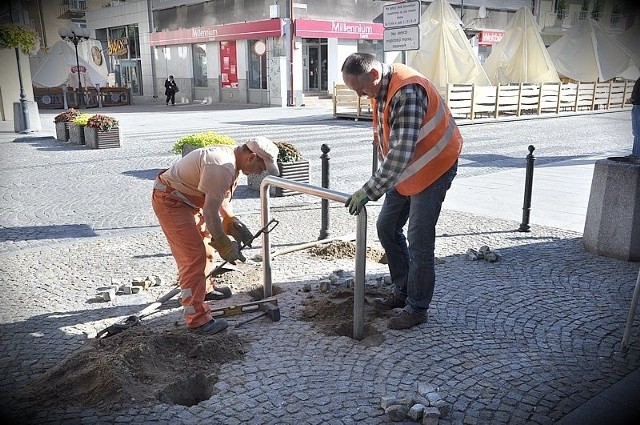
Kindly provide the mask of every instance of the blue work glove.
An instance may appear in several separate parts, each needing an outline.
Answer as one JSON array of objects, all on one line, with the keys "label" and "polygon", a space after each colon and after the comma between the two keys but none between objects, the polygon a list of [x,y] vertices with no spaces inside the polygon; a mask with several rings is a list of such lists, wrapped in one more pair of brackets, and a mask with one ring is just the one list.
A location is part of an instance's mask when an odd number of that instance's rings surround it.
[{"label": "blue work glove", "polygon": [[365,204],[370,200],[365,193],[363,189],[358,189],[346,200],[345,207],[348,207],[350,215],[355,215],[359,214]]}]

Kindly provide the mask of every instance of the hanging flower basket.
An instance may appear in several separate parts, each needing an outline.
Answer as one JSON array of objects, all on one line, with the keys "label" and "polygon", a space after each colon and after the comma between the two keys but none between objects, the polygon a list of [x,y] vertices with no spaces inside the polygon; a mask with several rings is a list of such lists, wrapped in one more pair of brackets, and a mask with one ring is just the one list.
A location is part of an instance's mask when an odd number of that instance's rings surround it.
[{"label": "hanging flower basket", "polygon": [[[287,142],[275,142],[279,150],[278,158],[277,162],[280,173],[280,177],[292,181],[305,183],[309,183],[309,161],[304,159],[297,147]],[[259,175],[247,175],[247,184],[250,189],[256,190],[260,190],[261,181],[268,175],[267,171]],[[299,194],[298,192],[278,187],[270,186],[270,196],[278,197]]]}]

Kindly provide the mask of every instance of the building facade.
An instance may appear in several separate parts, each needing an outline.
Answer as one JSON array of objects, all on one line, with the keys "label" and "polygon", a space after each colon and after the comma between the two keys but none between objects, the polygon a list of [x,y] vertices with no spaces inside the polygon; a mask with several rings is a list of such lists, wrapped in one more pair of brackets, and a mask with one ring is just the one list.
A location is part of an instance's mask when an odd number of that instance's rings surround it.
[{"label": "building facade", "polygon": [[[247,103],[277,106],[304,104],[304,96],[330,94],[335,83],[342,83],[340,69],[345,58],[352,52],[370,52],[387,61],[399,60],[399,52],[384,52],[383,7],[398,2],[375,0],[328,0],[303,3],[290,0],[119,0],[61,0],[54,2],[39,0],[13,0],[12,4],[22,4],[23,19],[40,33],[45,47],[59,41],[57,27],[75,24],[89,28],[94,38],[101,42],[110,77],[109,84],[130,87],[135,102],[151,101],[164,95],[164,80],[172,74],[180,88],[176,101],[210,103]],[[552,44],[578,19],[588,16],[596,18],[611,33],[620,33],[637,22],[637,6],[630,0],[453,0],[449,2],[459,14],[464,30],[482,62],[489,54],[493,45],[499,42],[513,14],[521,7],[530,8],[538,21],[545,44]],[[421,1],[423,11],[432,1]]]}]

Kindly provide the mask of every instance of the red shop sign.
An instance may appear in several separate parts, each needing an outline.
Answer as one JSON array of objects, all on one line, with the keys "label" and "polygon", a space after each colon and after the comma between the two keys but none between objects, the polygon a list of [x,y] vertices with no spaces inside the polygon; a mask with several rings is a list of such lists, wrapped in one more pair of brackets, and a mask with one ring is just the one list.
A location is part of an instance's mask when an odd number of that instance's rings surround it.
[{"label": "red shop sign", "polygon": [[351,39],[368,39],[383,40],[384,26],[380,23],[353,22],[341,21],[331,21],[303,19],[295,19],[295,35],[299,37],[314,38],[328,38]]},{"label": "red shop sign", "polygon": [[495,44],[499,42],[504,36],[504,31],[498,30],[482,30],[479,35],[478,42],[482,44],[489,45]]},{"label": "red shop sign", "polygon": [[258,39],[270,37],[278,37],[282,36],[282,30],[283,22],[280,18],[267,20],[211,26],[190,28],[171,31],[156,32],[149,34],[150,45],[155,46],[198,43],[216,41],[250,39]]}]

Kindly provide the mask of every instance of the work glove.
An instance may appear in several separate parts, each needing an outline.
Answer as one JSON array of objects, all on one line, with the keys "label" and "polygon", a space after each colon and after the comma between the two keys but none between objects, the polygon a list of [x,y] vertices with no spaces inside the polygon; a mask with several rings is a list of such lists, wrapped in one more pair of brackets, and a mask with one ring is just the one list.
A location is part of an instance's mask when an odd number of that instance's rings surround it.
[{"label": "work glove", "polygon": [[362,188],[356,191],[346,200],[345,207],[348,207],[350,215],[355,215],[359,214],[365,204],[370,200]]},{"label": "work glove", "polygon": [[246,258],[241,254],[238,243],[231,240],[227,235],[224,235],[210,242],[211,246],[216,249],[222,258],[226,261],[232,264],[239,260],[242,262],[246,262]]},{"label": "work glove", "polygon": [[251,243],[253,239],[253,234],[246,225],[234,216],[228,216],[223,219],[223,228],[226,234],[232,236],[238,243],[242,243],[246,246],[251,247]]}]

